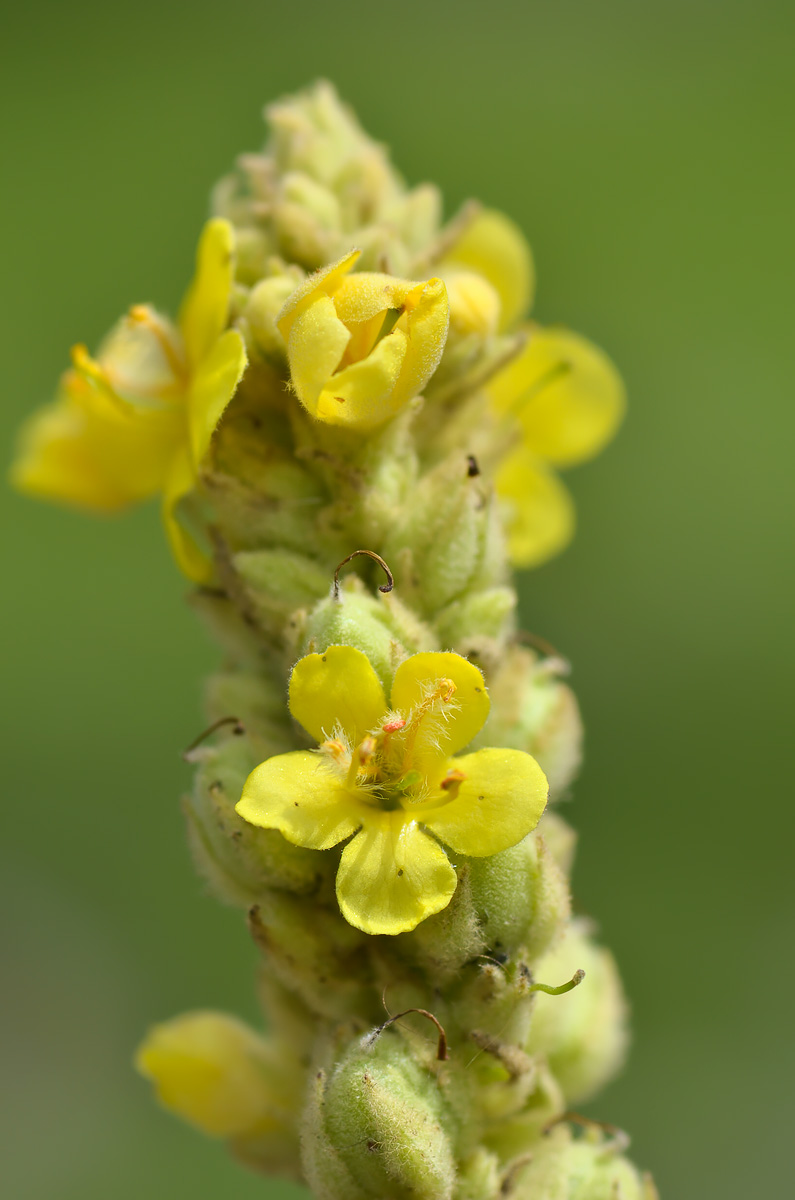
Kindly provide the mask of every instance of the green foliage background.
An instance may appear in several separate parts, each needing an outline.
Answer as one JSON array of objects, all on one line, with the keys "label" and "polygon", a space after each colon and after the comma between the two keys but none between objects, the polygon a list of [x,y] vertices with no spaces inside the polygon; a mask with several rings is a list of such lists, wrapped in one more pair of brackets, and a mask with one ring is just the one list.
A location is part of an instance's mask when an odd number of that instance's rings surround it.
[{"label": "green foliage background", "polygon": [[[6,120],[2,214],[3,435],[50,393],[72,341],[95,342],[130,301],[174,305],[189,274],[208,187],[238,152],[261,143],[260,105],[323,74],[333,79],[412,181],[438,180],[452,208],[471,193],[510,212],[530,234],[540,274],[537,314],[586,332],[610,351],[628,379],[632,411],[618,442],[597,462],[568,476],[580,509],[580,536],[566,556],[522,580],[524,622],[570,656],[588,727],[587,763],[568,814],[582,834],[575,894],[618,954],[634,1006],[636,1041],[628,1069],[593,1110],[632,1131],[634,1157],[654,1170],[668,1200],[783,1195],[791,1175],[791,995],[784,980],[791,943],[793,812],[790,794],[792,561],[786,526],[792,452],[793,92],[794,9],[788,3],[693,0],[530,2],[256,3],[252,0],[124,5],[85,1],[6,6],[0,84]],[[178,752],[200,728],[199,683],[215,654],[187,609],[152,508],[114,523],[82,518],[4,494],[2,617],[3,1004],[7,1194],[18,1200],[299,1197],[303,1191],[247,1175],[214,1146],[156,1109],[129,1065],[133,1045],[148,1022],[197,1005],[228,1007],[253,1016],[252,951],[239,917],[202,895],[185,850],[177,799],[188,778]]]}]

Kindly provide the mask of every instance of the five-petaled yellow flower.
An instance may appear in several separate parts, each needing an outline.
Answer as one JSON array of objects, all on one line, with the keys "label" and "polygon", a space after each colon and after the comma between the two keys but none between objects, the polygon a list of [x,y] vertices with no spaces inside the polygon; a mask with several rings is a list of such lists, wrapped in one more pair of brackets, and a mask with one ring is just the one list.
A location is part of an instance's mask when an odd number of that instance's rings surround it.
[{"label": "five-petaled yellow flower", "polygon": [[440,279],[412,282],[377,273],[350,274],[361,253],[355,249],[339,261],[311,275],[289,298],[276,321],[285,340],[293,388],[301,402],[318,420],[368,431],[378,427],[420,393],[440,361],[447,335],[449,312],[445,285]]},{"label": "five-petaled yellow flower", "polygon": [[227,221],[215,218],[205,225],[198,248],[196,273],[181,308],[178,327],[145,304],[134,306],[106,337],[94,359],[82,345],[72,349],[73,368],[63,375],[57,401],[34,416],[26,428],[12,474],[13,483],[26,492],[99,511],[112,512],[162,491],[164,524],[177,563],[193,581],[206,581],[212,571],[208,560],[177,517],[177,503],[193,489],[215,428],[233,395],[247,363],[243,339],[237,330],[227,329],[233,274],[234,231]]},{"label": "five-petaled yellow flower", "polygon": [[452,248],[443,265],[476,272],[490,284],[500,301],[499,331],[522,330],[529,339],[521,352],[489,382],[487,390],[493,414],[507,427],[518,426],[521,442],[503,458],[495,473],[496,489],[504,503],[509,552],[514,563],[521,567],[536,566],[564,548],[573,535],[575,519],[573,501],[554,470],[576,465],[597,455],[614,434],[625,412],[624,383],[609,358],[586,338],[560,327],[543,327],[532,322],[519,323],[532,304],[535,277],[532,256],[522,231],[502,213],[487,209],[477,213]]},{"label": "five-petaled yellow flower", "polygon": [[298,751],[272,757],[256,768],[246,782],[237,810],[251,824],[280,830],[289,842],[324,851],[350,838],[342,852],[337,878],[337,897],[344,917],[368,934],[399,934],[447,906],[456,888],[457,874],[440,843],[463,855],[491,856],[517,843],[535,827],[546,805],[548,781],[533,757],[519,750],[486,748],[460,757],[451,757],[467,746],[486,720],[490,703],[482,674],[470,661],[454,653],[426,652],[407,658],[395,672],[389,703],[367,655],[350,646],[333,646],[300,659],[290,675],[289,702],[292,714],[318,742],[320,752]]},{"label": "five-petaled yellow flower", "polygon": [[504,502],[509,552],[514,563],[521,567],[536,566],[564,548],[574,532],[574,506],[569,493],[558,477],[554,468],[574,466],[595,456],[613,436],[626,408],[623,382],[607,355],[585,338],[564,328],[528,325],[528,342],[520,354],[490,382],[488,389],[492,408],[499,418],[519,423],[522,442],[502,459],[495,474],[496,490]]}]

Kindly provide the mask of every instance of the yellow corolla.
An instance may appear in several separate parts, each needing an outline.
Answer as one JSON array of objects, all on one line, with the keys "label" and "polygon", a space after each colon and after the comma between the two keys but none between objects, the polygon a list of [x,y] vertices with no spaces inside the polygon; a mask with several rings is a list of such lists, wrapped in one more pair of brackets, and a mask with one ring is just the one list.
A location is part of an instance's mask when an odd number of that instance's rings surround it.
[{"label": "yellow corolla", "polygon": [[490,856],[519,842],[538,822],[546,803],[549,785],[534,758],[518,750],[489,748],[455,758],[483,726],[490,707],[483,675],[472,663],[455,653],[425,652],[410,657],[396,669],[389,704],[380,681],[365,654],[350,646],[330,646],[325,652],[309,654],[297,662],[290,679],[289,701],[292,714],[319,744],[319,752],[297,751],[270,758],[255,769],[246,782],[236,811],[252,824],[278,830],[296,845],[324,851],[350,838],[342,852],[337,878],[337,895],[342,914],[353,925],[370,934],[399,934],[447,906],[456,888],[457,875],[440,843],[463,855]]},{"label": "yellow corolla", "polygon": [[152,1081],[163,1105],[212,1136],[230,1138],[256,1135],[274,1125],[273,1113],[279,1106],[279,1065],[272,1046],[237,1019],[220,1012],[198,1011],[185,1014],[152,1028],[136,1054],[136,1066],[140,1073]]},{"label": "yellow corolla", "polygon": [[532,302],[535,285],[535,272],[531,249],[519,227],[504,214],[496,210],[481,209],[466,225],[443,260],[443,266],[475,273],[485,279],[499,296],[500,312],[497,326],[501,332],[512,328],[528,311]]},{"label": "yellow corolla", "polygon": [[162,491],[164,524],[176,561],[189,578],[202,582],[210,576],[210,562],[176,517],[177,504],[195,487],[199,468],[215,429],[247,365],[243,339],[237,330],[227,329],[233,273],[233,229],[226,220],[214,219],[205,226],[199,243],[195,276],[183,303],[177,326],[145,304],[132,307],[105,339],[94,359],[82,345],[72,349],[73,368],[64,374],[57,401],[34,416],[23,432],[19,454],[12,469],[12,482],[25,492],[103,512],[113,512]]},{"label": "yellow corolla", "polygon": [[[524,330],[529,338],[522,351],[490,381],[487,389],[492,409],[500,421],[518,423],[521,441],[496,468],[495,484],[504,503],[510,555],[516,566],[535,566],[562,550],[573,535],[575,520],[574,504],[554,468],[573,466],[596,455],[613,435],[624,413],[625,395],[622,380],[608,358],[585,338],[562,328],[520,325],[532,302],[535,278],[531,251],[520,229],[504,214],[486,208],[475,214],[446,255],[441,268],[451,287],[451,327],[459,312],[475,312],[483,323],[491,310],[484,282],[499,300],[498,331]],[[475,287],[474,278],[481,277],[480,290]]]},{"label": "yellow corolla", "polygon": [[446,339],[449,315],[445,285],[440,279],[412,282],[377,273],[350,274],[361,253],[355,249],[339,261],[313,274],[293,293],[280,312],[276,323],[286,342],[292,385],[301,403],[318,420],[368,431],[379,426],[420,393],[439,363]]},{"label": "yellow corolla", "polygon": [[521,443],[501,461],[495,476],[496,490],[505,502],[509,551],[516,566],[536,566],[564,548],[574,531],[574,507],[568,492],[556,475],[554,468],[571,466],[595,456],[613,436],[625,411],[625,391],[620,375],[605,354],[584,337],[562,328],[530,325],[526,347],[488,384],[489,401],[498,419],[517,423],[521,433]]}]

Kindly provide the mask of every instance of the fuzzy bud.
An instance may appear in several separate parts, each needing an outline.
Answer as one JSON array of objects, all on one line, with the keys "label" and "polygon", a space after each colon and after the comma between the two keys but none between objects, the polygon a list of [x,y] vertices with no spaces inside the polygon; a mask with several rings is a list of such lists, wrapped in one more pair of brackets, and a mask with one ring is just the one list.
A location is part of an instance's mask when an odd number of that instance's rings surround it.
[{"label": "fuzzy bud", "polygon": [[615,1075],[623,1063],[628,1039],[626,1002],[615,962],[609,951],[596,945],[587,934],[587,924],[577,921],[569,928],[562,944],[544,957],[533,969],[537,979],[556,981],[568,978],[577,969],[585,970],[585,978],[580,986],[562,996],[538,995],[526,1048],[530,1054],[544,1054],[564,1092],[568,1103],[579,1103],[588,1099]]},{"label": "fuzzy bud", "polygon": [[388,532],[383,553],[393,567],[401,595],[427,615],[433,614],[473,589],[485,588],[503,583],[504,567],[498,512],[490,489],[464,454],[452,454],[424,476],[408,499],[401,520]]},{"label": "fuzzy bud", "polygon": [[566,1126],[558,1126],[534,1146],[528,1164],[516,1170],[514,1187],[509,1194],[516,1200],[535,1200],[542,1197],[558,1200],[643,1200],[657,1200],[657,1191],[649,1176],[641,1176],[631,1163],[617,1152],[615,1147],[594,1131],[594,1136],[575,1140]]},{"label": "fuzzy bud", "polygon": [[271,276],[260,281],[250,294],[245,311],[245,317],[256,348],[267,358],[281,364],[286,361],[286,349],[284,340],[276,325],[276,318],[289,297],[302,280],[302,274],[294,269],[290,272]]},{"label": "fuzzy bud", "polygon": [[577,703],[572,690],[558,678],[567,665],[557,658],[542,659],[533,651],[515,645],[505,657],[501,666],[489,679],[492,706],[489,720],[475,742],[475,746],[499,744],[526,751],[536,758],[549,779],[551,800],[557,798],[573,780],[581,762],[582,724]]},{"label": "fuzzy bud", "polygon": [[[452,1200],[455,1183],[455,1162],[453,1144],[455,1124],[434,1073],[419,1063],[398,1033],[388,1031],[362,1039],[336,1064],[320,1094],[311,1098],[305,1120],[317,1147],[319,1126],[324,1152],[304,1154],[304,1167],[308,1183],[320,1200],[384,1200]],[[327,1170],[329,1162],[335,1163],[335,1170]],[[357,1181],[352,1189],[348,1180]]]},{"label": "fuzzy bud", "polygon": [[326,863],[322,855],[291,845],[278,831],[261,829],[243,820],[235,811],[246,777],[259,760],[245,737],[229,737],[218,746],[195,752],[199,764],[192,791],[184,805],[189,841],[197,867],[215,894],[228,903],[249,908],[270,886],[305,895],[318,889]]}]

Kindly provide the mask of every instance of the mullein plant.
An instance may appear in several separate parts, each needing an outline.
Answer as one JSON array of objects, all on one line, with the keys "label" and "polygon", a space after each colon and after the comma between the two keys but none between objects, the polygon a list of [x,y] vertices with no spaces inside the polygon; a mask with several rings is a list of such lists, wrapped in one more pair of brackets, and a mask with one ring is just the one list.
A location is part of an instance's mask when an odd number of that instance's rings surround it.
[{"label": "mullein plant", "polygon": [[304,1180],[320,1200],[652,1200],[655,1186],[623,1156],[624,1134],[573,1112],[617,1072],[626,1045],[626,1007],[614,960],[570,909],[569,881],[575,837],[556,807],[579,767],[581,727],[564,660],[518,630],[511,567],[533,567],[561,550],[573,534],[574,506],[556,471],[591,458],[613,435],[625,407],[621,379],[603,352],[577,333],[528,318],[535,283],[531,252],[512,220],[472,202],[445,224],[435,186],[408,187],[326,82],[268,108],[269,141],[218,185],[198,249],[196,270],[176,322],[146,304],[132,307],[94,352],[75,346],[54,403],[32,417],[21,439],[12,479],[25,492],[106,513],[159,493],[165,530],[177,565],[194,585],[190,600],[220,642],[224,665],[206,684],[207,731],[187,753],[195,776],[184,806],[189,841],[201,876],[219,899],[244,911],[257,950],[264,1032],[227,1014],[199,1009],[151,1028],[136,1059],[162,1102],[258,1170]]}]

